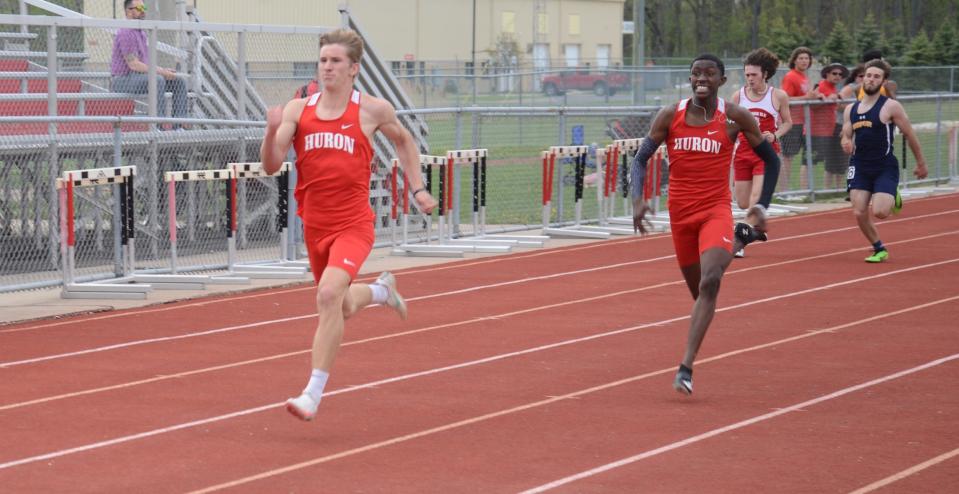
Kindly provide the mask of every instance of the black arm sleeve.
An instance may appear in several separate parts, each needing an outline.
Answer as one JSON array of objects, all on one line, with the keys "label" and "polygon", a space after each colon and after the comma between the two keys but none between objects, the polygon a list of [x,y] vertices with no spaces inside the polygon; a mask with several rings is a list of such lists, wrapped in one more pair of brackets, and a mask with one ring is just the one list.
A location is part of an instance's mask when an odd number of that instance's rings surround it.
[{"label": "black arm sleeve", "polygon": [[765,167],[763,185],[760,197],[758,203],[768,209],[774,192],[777,185],[780,169],[780,160],[769,142],[764,139],[759,145],[753,148],[754,152],[763,160]]},{"label": "black arm sleeve", "polygon": [[631,196],[634,200],[643,197],[644,184],[647,172],[647,164],[649,159],[655,152],[660,145],[648,137],[643,139],[639,149],[631,162],[630,171],[630,186]]}]

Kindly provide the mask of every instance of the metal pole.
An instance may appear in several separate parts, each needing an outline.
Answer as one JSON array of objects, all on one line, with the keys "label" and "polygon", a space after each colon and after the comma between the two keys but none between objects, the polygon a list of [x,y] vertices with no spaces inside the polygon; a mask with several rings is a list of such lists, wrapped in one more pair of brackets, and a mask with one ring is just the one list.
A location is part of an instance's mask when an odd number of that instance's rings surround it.
[{"label": "metal pole", "polygon": [[807,167],[807,181],[809,188],[809,194],[810,200],[815,201],[815,194],[814,173],[812,157],[811,128],[811,116],[810,105],[805,104],[803,110],[805,119],[804,124],[805,142],[806,148],[804,154],[805,160]]},{"label": "metal pole", "polygon": [[[56,187],[56,183],[60,170],[57,134],[58,130],[56,122],[49,122],[48,127],[49,143],[48,147],[49,155],[49,165],[50,175],[48,184],[50,188],[49,204],[51,205],[48,220],[52,223],[60,214],[59,208],[60,204],[59,195]],[[47,60],[48,72],[48,114],[57,115],[58,108],[56,88],[57,56],[57,26],[50,26],[47,31],[47,42],[48,56]],[[57,228],[50,228],[51,233],[48,252],[51,267],[57,264],[59,239]],[[42,208],[38,208],[35,215],[37,225],[41,224],[39,220],[42,213]],[[26,6],[22,4],[22,10],[26,12]],[[67,231],[59,232],[66,236]]]},{"label": "metal pole", "polygon": [[645,100],[644,83],[640,72],[645,63],[644,57],[645,45],[645,0],[634,0],[633,5],[634,35],[633,33],[633,62],[634,68],[633,77],[634,83],[632,104],[636,105]]},{"label": "metal pole", "polygon": [[[149,44],[148,51],[149,55],[148,70],[148,116],[153,117],[157,117],[159,109],[157,105],[158,99],[158,90],[156,78],[157,76],[157,53],[158,31],[155,27],[149,31]],[[156,122],[150,124],[152,130],[156,130]]]},{"label": "metal pole", "polygon": [[[563,175],[563,160],[557,160],[554,172],[555,174],[553,183],[558,184],[556,201],[557,205],[557,222],[562,223],[564,210],[564,184],[562,179]],[[561,110],[559,114],[559,136],[558,145],[565,145],[566,127],[566,114]]]},{"label": "metal pole", "polygon": [[237,33],[237,43],[238,47],[237,62],[238,67],[236,84],[239,92],[237,96],[237,118],[240,120],[247,120],[247,115],[246,111],[247,103],[247,95],[246,88],[247,72],[246,61],[247,59],[246,32],[242,31]]},{"label": "metal pole", "polygon": [[[113,209],[114,219],[113,223],[114,249],[114,271],[117,276],[123,276],[123,264],[121,231],[123,227],[121,223],[120,184],[113,184]],[[121,142],[122,136],[119,122],[113,124],[114,131],[113,160],[113,166],[117,167],[121,166],[121,159],[122,151]]]},{"label": "metal pole", "polygon": [[476,79],[477,75],[476,58],[476,0],[473,0],[472,5],[472,32],[471,55],[472,75],[471,79],[472,83],[472,87],[473,105],[476,105],[477,97],[477,86]]},{"label": "metal pole", "polygon": [[936,124],[936,173],[937,185],[941,175],[942,149],[942,122],[943,118],[942,111],[942,102],[941,95],[937,94],[936,97],[937,108],[936,113],[937,117]]}]

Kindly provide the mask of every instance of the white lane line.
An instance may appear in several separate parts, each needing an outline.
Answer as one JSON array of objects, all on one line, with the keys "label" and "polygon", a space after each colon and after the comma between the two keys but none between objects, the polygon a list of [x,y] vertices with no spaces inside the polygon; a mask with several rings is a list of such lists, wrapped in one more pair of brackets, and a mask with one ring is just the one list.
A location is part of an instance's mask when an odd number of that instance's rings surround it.
[{"label": "white lane line", "polygon": [[[173,336],[153,338],[120,343],[94,348],[37,357],[15,361],[0,362],[0,369],[35,363],[148,344],[171,341],[257,327],[271,324],[295,321],[316,317],[316,313],[232,326],[210,330]],[[512,285],[586,273],[609,269],[614,269],[632,265],[655,262],[676,257],[673,255],[659,257],[559,273],[538,276],[484,285],[408,298],[406,300],[410,302]],[[776,263],[762,265],[730,271],[726,275],[758,269],[764,269],[785,264],[859,251],[863,248],[854,248],[845,250]],[[959,233],[955,231],[939,233],[885,244],[890,246],[902,243],[922,241],[937,237]],[[677,284],[681,282],[671,282],[668,284]],[[818,232],[821,234],[830,232]]]},{"label": "white lane line", "polygon": [[830,400],[858,391],[906,376],[959,359],[959,354],[954,354],[921,365],[850,387],[765,414],[757,416],[672,443],[632,456],[591,469],[526,490],[521,494],[533,494],[543,492],[617,468],[717,436],[727,432],[739,429]]},{"label": "white lane line", "polygon": [[[401,381],[495,361],[545,350],[574,344],[688,319],[689,315],[620,329],[602,333],[494,356],[444,367],[403,375],[332,391],[324,396],[327,397],[375,387],[383,384]],[[0,464],[0,470],[13,467],[123,443],[242,416],[284,406],[284,401],[262,406],[143,432],[76,447],[6,462]],[[817,334],[833,332],[839,329],[915,310],[923,309],[938,304],[959,299],[959,295],[914,307],[864,319],[860,321],[803,334],[755,346],[700,360],[698,365],[740,354],[810,337]],[[601,389],[649,377],[674,371],[672,368],[660,370],[556,398],[523,406],[493,415],[497,416],[545,404]],[[752,301],[716,310],[718,312],[727,311],[753,305],[759,301]],[[883,274],[849,281],[845,284],[886,276]],[[479,420],[470,419],[460,425],[465,425]],[[795,293],[799,294],[818,290],[812,289]],[[770,300],[784,297],[780,296],[764,300]]]},{"label": "white lane line", "polygon": [[[221,303],[316,289],[311,285],[281,290],[270,290],[248,295],[240,295],[166,307],[147,308],[89,317],[79,320],[69,320],[8,329],[0,329],[0,334],[20,332],[107,319],[192,308]],[[441,271],[507,261],[524,259],[581,250],[601,248],[612,245],[670,238],[669,235],[654,235],[645,237],[601,242],[567,248],[555,248],[532,253],[494,257],[473,262],[434,266],[406,271],[399,274],[401,276],[420,273]],[[884,221],[883,224],[888,224],[929,218],[959,212],[959,210],[948,210],[934,213]],[[769,242],[775,242],[856,229],[859,227],[844,227],[831,230],[774,239]],[[777,219],[776,222],[849,212],[846,208],[811,214],[800,215]],[[375,277],[367,276],[357,281],[371,281]],[[934,199],[943,198],[938,196]]]},{"label": "white lane line", "polygon": [[[53,322],[23,327],[0,329],[0,334],[20,332],[108,319],[193,308],[228,302],[272,296],[301,291],[315,291],[315,285],[311,285],[282,289],[263,290],[256,293],[211,299],[165,307],[150,307],[88,317],[78,320],[70,320]],[[617,240],[571,247],[562,247],[547,249],[536,252],[479,259],[473,262],[455,263],[451,265],[441,265],[409,269],[395,275],[402,276],[462,268],[514,260],[521,260],[530,258],[583,250],[600,248],[630,242],[638,242],[670,237],[666,236],[649,236],[640,238]],[[374,280],[377,276],[368,274],[357,279],[358,282],[369,282]]]},{"label": "white lane line", "polygon": [[890,476],[868,485],[851,492],[850,494],[865,494],[884,487],[921,471],[925,469],[936,465],[958,455],[959,455],[959,448],[953,450],[935,457],[931,459]]},{"label": "white lane line", "polygon": [[[471,324],[488,320],[494,320],[544,310],[620,296],[672,285],[685,283],[681,280],[625,290],[520,310],[437,325],[342,343],[343,347],[390,339],[425,332]],[[125,388],[226,369],[304,354],[311,350],[302,350],[182,372],[107,386],[83,390],[40,398],[23,402],[0,405],[0,411],[101,392]],[[857,248],[804,258],[795,259],[730,271],[727,275],[799,262],[861,250]],[[952,233],[942,233],[910,240],[919,241]],[[887,245],[893,245],[907,241],[888,243]],[[301,318],[314,316],[299,316]]]}]

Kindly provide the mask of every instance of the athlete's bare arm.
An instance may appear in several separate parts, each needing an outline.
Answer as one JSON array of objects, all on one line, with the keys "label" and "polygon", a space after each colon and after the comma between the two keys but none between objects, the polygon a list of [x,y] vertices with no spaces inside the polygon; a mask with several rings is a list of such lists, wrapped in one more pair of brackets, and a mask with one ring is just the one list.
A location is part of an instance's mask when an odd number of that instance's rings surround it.
[{"label": "athlete's bare arm", "polygon": [[735,141],[736,136],[740,131],[745,135],[751,147],[755,147],[762,143],[764,138],[759,128],[758,123],[753,115],[743,107],[734,103],[728,103],[726,106],[726,115],[733,121],[734,125],[729,125],[727,129],[730,134],[730,140]]},{"label": "athlete's bare arm", "polygon": [[642,194],[646,172],[646,165],[649,158],[662,143],[667,139],[670,125],[675,115],[677,104],[664,107],[659,111],[654,119],[649,132],[631,164],[630,173],[634,231],[643,234],[647,233],[645,217],[650,208]]},{"label": "athlete's bare arm", "polygon": [[780,139],[792,128],[793,124],[791,113],[789,109],[789,97],[787,93],[781,89],[775,88],[773,94],[774,105],[780,117],[781,122],[779,123],[777,131],[773,135],[774,141]]},{"label": "athlete's bare arm", "polygon": [[279,170],[292,144],[299,119],[306,102],[305,98],[291,100],[282,109],[278,106],[269,109],[267,115],[267,125],[265,135],[260,149],[261,161],[264,169],[267,173],[272,174]]},{"label": "athlete's bare arm", "polygon": [[[761,132],[758,123],[751,113],[743,107],[729,102],[726,108],[726,114],[732,120],[732,124],[727,126],[727,131],[730,136],[730,140],[734,140],[740,131],[746,138],[756,155],[762,159],[764,164],[764,176],[762,188],[757,204],[768,209],[772,199],[778,179],[781,163],[771,144]],[[764,210],[754,211],[751,207],[748,219],[752,221],[752,225],[762,231],[765,227],[765,217]]]},{"label": "athlete's bare arm", "polygon": [[372,135],[377,129],[381,132],[393,143],[408,183],[409,190],[414,191],[413,197],[417,204],[417,208],[424,213],[429,213],[436,207],[437,202],[428,191],[423,190],[424,184],[420,167],[418,148],[412,136],[402,125],[398,119],[394,107],[389,102],[372,96],[363,95],[360,119],[364,132],[372,144]]},{"label": "athlete's bare arm", "polygon": [[843,123],[841,133],[841,144],[843,151],[847,154],[852,154],[854,150],[854,147],[852,139],[851,110],[854,105],[847,105],[843,112]]},{"label": "athlete's bare arm", "polygon": [[926,177],[928,173],[920,145],[910,121],[902,105],[896,100],[889,99],[883,106],[881,112],[880,119],[884,121],[882,113],[887,113],[888,120],[897,126],[906,140],[912,152],[916,159],[916,167],[913,174],[918,178],[922,179]]}]

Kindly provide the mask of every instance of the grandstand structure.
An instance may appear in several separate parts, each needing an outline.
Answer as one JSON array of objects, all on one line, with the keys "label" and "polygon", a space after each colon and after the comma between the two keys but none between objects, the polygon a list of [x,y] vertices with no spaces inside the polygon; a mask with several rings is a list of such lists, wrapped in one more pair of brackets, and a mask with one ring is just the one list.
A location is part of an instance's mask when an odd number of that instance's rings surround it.
[{"label": "grandstand structure", "polygon": [[[195,10],[186,10],[182,21],[136,21],[92,18],[42,0],[21,0],[21,4],[46,10],[50,15],[0,15],[0,247],[5,267],[0,274],[0,290],[57,285],[60,254],[56,178],[65,170],[127,166],[137,166],[136,238],[140,269],[162,272],[169,256],[169,247],[162,175],[168,171],[222,169],[227,163],[257,161],[268,105],[247,73],[249,51],[275,43],[316,60],[319,35],[342,26],[363,32],[346,8],[341,9],[341,26],[314,27],[204,24]],[[145,95],[110,91],[109,55],[115,29],[135,27],[146,31],[153,65],[174,66],[188,84],[189,116],[185,119],[166,118],[167,108],[157,108],[154,83]],[[278,187],[268,178],[241,187],[237,207],[242,209],[237,241],[240,261],[261,261],[266,244],[276,241]],[[88,242],[88,249],[78,248],[77,275],[93,279],[111,277],[120,267],[111,265],[110,237],[119,234],[106,219],[112,207],[110,197],[93,194],[77,197],[79,243]],[[181,231],[179,251],[185,271],[191,255],[224,248],[206,241],[190,246],[191,231],[226,229],[224,218],[199,194],[189,193],[189,213],[175,223]],[[412,109],[412,104],[388,68],[378,58],[369,41],[357,83],[358,89],[388,100],[399,110]],[[374,204],[386,203],[388,178],[387,167],[395,153],[388,141],[378,137],[374,145],[377,174],[371,185]],[[428,129],[422,117],[408,114],[399,116],[425,153]],[[385,205],[378,205],[379,226],[386,227],[389,213]],[[197,258],[195,268],[206,270],[224,268]],[[286,259],[296,259],[296,242],[287,242]],[[187,128],[173,131],[173,123]],[[292,186],[282,192],[292,196]],[[34,272],[33,277],[16,276]]]}]

